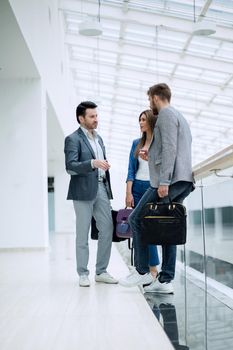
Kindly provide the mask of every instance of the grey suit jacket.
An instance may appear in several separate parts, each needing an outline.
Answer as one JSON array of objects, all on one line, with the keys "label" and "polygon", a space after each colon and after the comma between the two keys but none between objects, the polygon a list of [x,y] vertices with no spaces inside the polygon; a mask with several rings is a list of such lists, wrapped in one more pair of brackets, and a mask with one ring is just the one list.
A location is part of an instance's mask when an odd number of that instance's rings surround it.
[{"label": "grey suit jacket", "polygon": [[151,186],[156,188],[160,185],[170,185],[179,181],[184,181],[193,182],[191,156],[191,146],[192,138],[190,129],[188,123],[179,111],[172,107],[168,106],[160,110],[154,131],[154,137],[149,149],[148,160]]},{"label": "grey suit jacket", "polygon": [[[87,138],[80,128],[74,132],[70,135],[65,138],[65,146],[64,150],[65,154],[65,158],[66,170],[71,176],[67,198],[71,200],[92,200],[96,198],[98,187],[98,169],[93,169],[91,165],[91,160],[96,158],[95,154]],[[109,199],[112,199],[112,194],[110,182],[110,176],[109,171],[106,171],[106,186]],[[106,159],[105,149],[102,138],[98,134],[98,141],[103,151],[104,157]]]}]

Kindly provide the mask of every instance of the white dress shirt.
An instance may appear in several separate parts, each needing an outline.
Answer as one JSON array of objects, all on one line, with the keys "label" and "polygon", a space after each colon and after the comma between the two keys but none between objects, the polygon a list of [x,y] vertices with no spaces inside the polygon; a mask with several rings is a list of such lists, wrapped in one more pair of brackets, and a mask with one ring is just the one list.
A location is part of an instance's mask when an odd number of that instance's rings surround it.
[{"label": "white dress shirt", "polygon": [[[92,132],[82,126],[81,127],[81,128],[88,140],[91,146],[96,157],[96,159],[100,160],[104,160],[104,156],[103,151],[99,143],[99,141],[97,135],[98,135],[96,131],[94,129],[92,134]],[[101,169],[98,169],[98,173],[99,179],[104,178],[105,178],[105,171]],[[93,160],[92,160],[91,164],[94,169],[93,163]]]}]

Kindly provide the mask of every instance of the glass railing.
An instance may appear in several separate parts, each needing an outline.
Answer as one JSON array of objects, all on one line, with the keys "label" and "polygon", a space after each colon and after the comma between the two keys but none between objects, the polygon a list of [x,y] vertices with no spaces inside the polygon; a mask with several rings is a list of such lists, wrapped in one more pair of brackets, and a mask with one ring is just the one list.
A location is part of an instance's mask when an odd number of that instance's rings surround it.
[{"label": "glass railing", "polygon": [[[210,278],[228,287],[233,288],[233,179],[226,177],[216,177],[216,174],[197,182],[196,190],[189,196],[186,202],[188,210],[188,234],[186,248],[186,261],[187,265],[195,270],[205,274]],[[233,175],[233,168],[230,168],[226,171]]]},{"label": "glass railing", "polygon": [[186,266],[192,268],[188,271],[194,273],[199,272],[197,276],[211,287],[216,288],[222,288],[221,291],[227,294],[227,290],[231,296],[233,292],[233,146],[230,146],[194,168],[194,175],[196,179],[196,190],[190,194],[186,201],[186,205],[188,210],[188,232],[186,248],[186,252],[180,248],[178,256],[183,263],[184,261],[184,253],[186,256]]},{"label": "glass railing", "polygon": [[[193,169],[196,182],[196,189],[188,197],[185,202],[188,213],[188,229],[186,246],[177,246],[177,261],[176,276],[174,282],[175,295],[166,295],[151,293],[145,293],[144,295],[155,316],[162,324],[175,349],[180,350],[229,350],[233,348],[233,213],[233,145],[198,165]],[[119,248],[125,261],[130,265],[130,254],[126,244],[122,243]]]},{"label": "glass railing", "polygon": [[186,247],[178,246],[178,255],[177,270],[183,286],[183,299],[178,310],[184,310],[185,316],[179,323],[182,341],[191,349],[199,350],[214,349],[218,350],[231,349],[233,342],[233,146],[231,146],[194,168],[194,173],[196,180],[196,189],[187,199],[185,204],[188,210],[188,233]]}]

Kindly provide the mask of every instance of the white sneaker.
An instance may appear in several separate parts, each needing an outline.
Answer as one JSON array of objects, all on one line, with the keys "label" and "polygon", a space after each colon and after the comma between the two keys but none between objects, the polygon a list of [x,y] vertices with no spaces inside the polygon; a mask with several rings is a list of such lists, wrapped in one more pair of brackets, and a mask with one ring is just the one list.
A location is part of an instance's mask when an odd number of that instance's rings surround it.
[{"label": "white sneaker", "polygon": [[88,275],[80,275],[79,282],[79,286],[82,287],[89,287],[90,285],[90,281],[88,277]]},{"label": "white sneaker", "polygon": [[106,272],[95,276],[95,280],[96,282],[100,282],[110,284],[117,284],[118,282],[118,280],[117,280],[108,273]]},{"label": "white sneaker", "polygon": [[133,270],[128,276],[119,280],[119,284],[125,287],[131,287],[143,285],[152,283],[154,279],[152,275],[149,273],[143,274],[145,275],[141,275],[135,270]]},{"label": "white sneaker", "polygon": [[152,283],[148,286],[144,287],[144,292],[147,293],[156,293],[169,294],[173,294],[174,292],[174,288],[171,282],[167,282],[161,283],[158,279]]}]

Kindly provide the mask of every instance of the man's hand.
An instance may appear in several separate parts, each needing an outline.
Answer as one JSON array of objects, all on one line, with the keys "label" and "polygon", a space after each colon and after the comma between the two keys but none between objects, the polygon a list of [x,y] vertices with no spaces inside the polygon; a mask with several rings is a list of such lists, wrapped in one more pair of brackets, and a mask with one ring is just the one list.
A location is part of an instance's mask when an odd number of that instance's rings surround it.
[{"label": "man's hand", "polygon": [[107,160],[100,160],[94,159],[93,161],[93,165],[96,169],[97,168],[101,169],[105,171],[109,170],[110,166],[110,165]]},{"label": "man's hand", "polygon": [[167,185],[160,185],[158,188],[157,192],[159,197],[162,198],[168,196],[169,186]]}]

